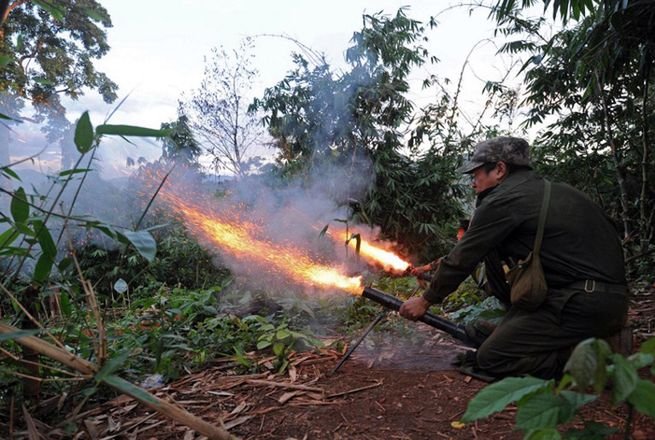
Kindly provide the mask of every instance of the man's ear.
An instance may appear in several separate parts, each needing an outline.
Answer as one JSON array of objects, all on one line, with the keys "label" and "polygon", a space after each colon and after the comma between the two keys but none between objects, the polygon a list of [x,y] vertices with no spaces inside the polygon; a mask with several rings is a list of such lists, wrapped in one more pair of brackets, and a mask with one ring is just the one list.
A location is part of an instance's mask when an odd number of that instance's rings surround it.
[{"label": "man's ear", "polygon": [[508,169],[507,164],[503,161],[502,161],[497,162],[496,170],[497,168],[498,177],[500,180],[504,179],[508,174]]}]

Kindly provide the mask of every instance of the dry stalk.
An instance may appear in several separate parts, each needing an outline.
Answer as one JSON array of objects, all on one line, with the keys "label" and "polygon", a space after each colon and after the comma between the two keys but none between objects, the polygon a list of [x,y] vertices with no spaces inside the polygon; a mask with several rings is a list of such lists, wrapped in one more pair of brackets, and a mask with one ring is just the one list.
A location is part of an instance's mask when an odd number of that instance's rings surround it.
[{"label": "dry stalk", "polygon": [[34,362],[23,359],[16,355],[0,347],[0,352],[1,352],[16,362],[32,365],[53,371],[66,375],[74,377],[80,377],[75,374],[65,370],[61,369],[45,364],[37,362]]},{"label": "dry stalk", "polygon": [[107,356],[107,342],[105,330],[97,300],[94,290],[90,282],[84,278],[84,277],[74,251],[72,251],[71,254],[75,264],[79,279],[84,289],[87,303],[93,312],[95,318],[98,331],[97,353],[96,353],[98,365],[103,366]]}]

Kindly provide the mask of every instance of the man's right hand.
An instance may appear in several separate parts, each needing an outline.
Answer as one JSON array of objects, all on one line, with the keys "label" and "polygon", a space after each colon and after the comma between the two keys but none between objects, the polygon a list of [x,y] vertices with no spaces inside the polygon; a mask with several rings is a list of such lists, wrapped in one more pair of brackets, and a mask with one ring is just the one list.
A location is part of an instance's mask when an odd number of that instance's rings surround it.
[{"label": "man's right hand", "polygon": [[423,266],[413,267],[411,271],[411,274],[415,276],[423,274],[432,270],[432,264],[428,264]]}]

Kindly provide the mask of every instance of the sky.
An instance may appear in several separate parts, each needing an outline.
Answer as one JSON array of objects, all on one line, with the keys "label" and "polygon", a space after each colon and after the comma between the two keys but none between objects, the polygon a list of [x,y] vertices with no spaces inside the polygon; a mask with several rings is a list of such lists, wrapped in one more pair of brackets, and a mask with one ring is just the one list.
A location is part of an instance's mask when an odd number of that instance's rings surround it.
[{"label": "sky", "polygon": [[[394,15],[399,7],[408,6],[406,13],[412,18],[425,22],[437,14],[439,25],[425,34],[430,39],[426,46],[441,62],[411,72],[412,88],[408,97],[419,106],[427,105],[434,97],[420,88],[421,81],[432,73],[456,80],[469,52],[478,44],[467,68],[463,86],[463,104],[474,112],[487,98],[481,94],[484,79],[499,79],[508,66],[508,60],[496,55],[496,48],[487,39],[493,36],[494,25],[484,9],[470,12],[468,8],[448,8],[456,3],[448,1],[336,0],[329,2],[290,0],[267,1],[147,0],[100,0],[111,16],[113,26],[108,32],[109,53],[96,62],[97,69],[104,72],[119,85],[119,100],[128,94],[128,98],[112,118],[111,123],[158,127],[160,123],[175,119],[178,100],[197,86],[202,78],[204,59],[213,47],[235,48],[244,37],[255,37],[255,63],[259,76],[251,91],[253,98],[262,94],[263,90],[281,80],[291,66],[291,53],[299,48],[288,40],[270,35],[284,35],[295,39],[324,54],[333,67],[345,66],[344,55],[353,33],[362,27],[362,14],[381,12]],[[138,142],[138,148],[123,141],[112,140],[103,142],[101,153],[105,163],[104,172],[112,177],[130,173],[124,166],[127,157],[155,160],[160,153],[160,146],[153,142]],[[70,120],[75,120],[84,110],[89,110],[93,124],[101,123],[114,106],[105,104],[96,92],[88,92],[78,100],[65,102]],[[42,159],[41,167],[47,169],[56,167],[57,157],[54,153]],[[14,147],[11,158],[21,156]],[[30,137],[32,143],[40,142]]]}]

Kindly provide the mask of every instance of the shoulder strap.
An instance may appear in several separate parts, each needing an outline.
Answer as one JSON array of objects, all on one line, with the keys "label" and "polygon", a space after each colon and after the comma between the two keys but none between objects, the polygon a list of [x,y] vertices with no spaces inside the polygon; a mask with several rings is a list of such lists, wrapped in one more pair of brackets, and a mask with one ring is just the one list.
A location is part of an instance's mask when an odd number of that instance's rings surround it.
[{"label": "shoulder strap", "polygon": [[540,212],[539,216],[537,233],[535,239],[533,254],[539,255],[542,242],[545,223],[546,218],[550,200],[551,192],[551,181],[544,179],[544,193]]}]

